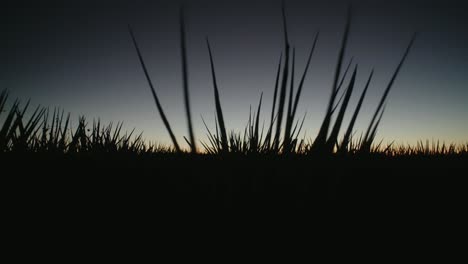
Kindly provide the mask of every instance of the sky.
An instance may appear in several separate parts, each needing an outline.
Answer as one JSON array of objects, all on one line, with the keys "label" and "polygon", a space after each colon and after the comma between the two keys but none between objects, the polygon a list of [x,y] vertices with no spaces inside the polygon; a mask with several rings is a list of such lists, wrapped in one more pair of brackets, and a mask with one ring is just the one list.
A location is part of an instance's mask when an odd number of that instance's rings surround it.
[{"label": "sky", "polygon": [[[99,117],[103,122],[124,121],[125,128],[144,132],[145,139],[168,145],[170,140],[157,111],[127,29],[129,23],[134,30],[154,84],[179,142],[188,135],[184,111],[179,40],[178,9],[183,4],[186,10],[190,94],[196,138],[203,140],[206,134],[201,115],[213,129],[215,107],[213,97],[213,89],[205,38],[209,37],[212,47],[226,125],[229,130],[242,131],[248,119],[249,107],[255,108],[262,92],[264,97],[262,119],[269,120],[277,65],[283,46],[281,16],[281,1],[252,0],[248,1],[209,0],[191,1],[161,0],[138,1],[19,1],[2,6],[0,56],[0,89],[9,89],[11,97],[24,101],[31,99],[33,105],[59,107],[70,113],[76,123],[79,115],[85,115],[89,121]],[[365,130],[384,90],[413,33],[420,32],[389,96],[386,111],[379,129],[378,139],[403,144],[413,144],[419,140],[438,140],[465,144],[468,140],[468,38],[468,5],[462,1],[401,1],[361,1],[352,1],[354,11],[345,63],[352,57],[358,65],[356,93],[353,97],[349,107],[353,109],[372,68],[376,71],[356,127],[357,135]],[[346,11],[349,1],[315,1],[287,0],[286,5],[290,43],[296,50],[296,70],[302,73],[315,33],[321,31],[306,81],[298,112],[299,117],[307,113],[302,136],[312,140],[317,133],[325,112],[333,80],[333,73],[344,28]],[[348,111],[345,122],[350,118]]]}]

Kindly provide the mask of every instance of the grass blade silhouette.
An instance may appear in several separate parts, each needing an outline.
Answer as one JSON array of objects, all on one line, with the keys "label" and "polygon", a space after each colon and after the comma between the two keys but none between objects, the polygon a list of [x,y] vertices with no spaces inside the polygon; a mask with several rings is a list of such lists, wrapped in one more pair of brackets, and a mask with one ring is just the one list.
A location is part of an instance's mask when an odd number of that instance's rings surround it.
[{"label": "grass blade silhouette", "polygon": [[[337,89],[336,90],[335,95],[336,97],[339,93],[346,78],[349,70],[354,58],[352,57],[349,62],[345,71],[344,72],[340,82]],[[346,93],[346,90],[345,90],[336,103],[331,112],[331,115],[334,115],[333,114],[340,104]]]},{"label": "grass blade silhouette", "polygon": [[149,85],[154,99],[159,113],[164,124],[169,134],[173,144],[177,152],[181,152],[180,146],[179,145],[172,130],[168,120],[165,114],[159,99],[153,85],[146,66],[142,56],[137,42],[132,29],[129,24],[128,28],[133,41],[133,43],[137,52],[139,60]]},{"label": "grass blade silhouette", "polygon": [[284,139],[284,151],[289,153],[289,149],[291,141],[292,141],[291,136],[291,131],[293,123],[292,116],[291,117],[292,110],[294,87],[295,64],[295,49],[293,46],[291,69],[290,85],[290,89],[288,99],[287,111],[285,128]]},{"label": "grass blade silhouette", "polygon": [[348,87],[339,112],[336,118],[332,131],[328,140],[327,141],[327,152],[331,153],[337,141],[339,132],[342,124],[347,107],[353,91],[355,83],[357,72],[357,65],[355,68]]},{"label": "grass blade silhouette", "polygon": [[286,97],[286,92],[288,79],[289,65],[289,50],[290,48],[288,36],[287,25],[285,10],[285,4],[283,0],[282,7],[282,16],[285,47],[285,65],[283,69],[283,72],[280,92],[278,105],[276,131],[274,141],[274,150],[277,151],[279,150],[279,143],[281,131],[282,119],[283,121],[284,108]]},{"label": "grass blade silhouette", "polygon": [[308,58],[304,71],[299,84],[297,92],[295,97],[293,109],[291,115],[293,119],[294,119],[297,109],[305,80],[305,78],[307,74],[309,68],[313,53],[314,53],[316,45],[318,40],[319,34],[319,32],[317,32],[315,36],[313,44],[310,52]]},{"label": "grass blade silhouette", "polygon": [[201,143],[207,151],[209,149],[213,154],[216,153],[220,153],[220,149],[218,137],[214,134],[211,131],[208,127],[202,115],[201,117],[202,121],[206,129],[208,134],[207,134],[209,142],[211,145],[211,147],[210,147],[206,144],[202,142]]},{"label": "grass blade silhouette", "polygon": [[0,94],[0,117],[1,115],[4,111],[5,104],[8,97],[8,92],[5,90],[3,90]]},{"label": "grass blade silhouette", "polygon": [[320,152],[320,148],[324,147],[326,143],[330,124],[331,120],[332,110],[336,98],[338,86],[338,82],[345,53],[350,29],[352,14],[350,6],[347,13],[347,17],[344,34],[342,41],[340,50],[336,66],[332,88],[332,92],[329,100],[327,109],[326,114],[321,126],[318,134],[313,144],[315,149],[318,149]]},{"label": "grass blade silhouette", "polygon": [[275,85],[274,91],[272,108],[271,112],[270,125],[267,133],[266,140],[266,147],[270,147],[271,140],[273,132],[273,127],[275,120],[275,111],[277,99],[277,95],[279,83],[279,79],[281,70],[282,58],[282,52],[280,55],[277,72],[276,76]]},{"label": "grass blade silhouette", "polygon": [[293,105],[294,82],[295,72],[295,47],[293,47],[292,55],[292,59],[290,83],[290,89],[288,98],[287,117],[287,122],[289,122],[290,117],[291,117]]},{"label": "grass blade silhouette", "polygon": [[260,119],[260,115],[262,103],[263,93],[262,91],[260,98],[256,116],[254,130],[255,150],[253,151],[258,152],[259,152],[260,143],[261,143],[259,127]]},{"label": "grass blade silhouette", "polygon": [[[215,134],[217,141],[217,145],[218,149],[221,149],[220,139],[218,125],[215,125],[215,130],[216,134]],[[217,118],[215,113],[214,119],[215,117],[215,124],[218,124]]]},{"label": "grass blade silhouette", "polygon": [[228,151],[229,147],[228,148],[228,143],[227,134],[224,121],[223,113],[220,101],[220,99],[215,70],[213,59],[213,57],[210,45],[208,38],[206,39],[210,60],[211,69],[214,91],[216,113],[218,124],[220,129],[221,137],[221,143],[223,151]]},{"label": "grass blade silhouette", "polygon": [[377,132],[377,130],[382,118],[385,111],[386,106],[385,103],[377,120],[377,121],[374,126],[368,139],[364,141],[364,150],[365,152],[369,152],[371,150],[372,144],[375,139]]},{"label": "grass blade silhouette", "polygon": [[15,129],[14,125],[16,124],[15,119],[16,113],[19,106],[19,102],[20,101],[16,100],[10,110],[6,118],[3,122],[2,126],[0,129],[0,151],[4,151],[7,147],[11,139],[11,138],[8,137],[10,131]]},{"label": "grass blade silhouette", "polygon": [[364,137],[365,140],[369,140],[371,131],[377,117],[384,104],[397,76],[403,65],[417,36],[417,33],[414,33],[406,49],[404,54],[399,63],[393,75],[386,88],[377,108],[370,123],[366,133]]},{"label": "grass blade silhouette", "polygon": [[292,139],[293,137],[295,141],[296,140],[300,133],[304,124],[306,116],[307,116],[307,112],[305,112],[299,127],[299,130],[298,127],[299,121],[297,121],[295,126],[291,134],[292,134]]},{"label": "grass blade silhouette", "polygon": [[180,7],[180,44],[182,59],[182,70],[183,80],[184,100],[186,112],[187,121],[189,133],[191,152],[196,154],[196,145],[195,138],[193,130],[191,114],[190,103],[188,83],[188,69],[187,56],[186,41],[185,24],[185,20],[184,9]]},{"label": "grass blade silhouette", "polygon": [[319,34],[318,31],[315,36],[313,44],[310,52],[308,57],[304,72],[302,76],[295,96],[292,102],[293,94],[293,88],[295,69],[295,52],[293,48],[293,57],[292,66],[290,95],[289,100],[287,121],[286,125],[285,134],[285,140],[284,144],[286,152],[289,152],[289,144],[293,141],[294,137],[293,138],[294,132],[291,133],[292,126],[294,122],[295,117],[299,101],[301,95],[304,82],[310,65],[311,59],[315,49]]},{"label": "grass blade silhouette", "polygon": [[361,95],[349,125],[346,131],[341,144],[340,145],[339,150],[340,152],[344,152],[346,150],[351,138],[351,137],[357,117],[358,116],[368,89],[373,76],[374,70],[372,70],[369,77],[364,89]]}]

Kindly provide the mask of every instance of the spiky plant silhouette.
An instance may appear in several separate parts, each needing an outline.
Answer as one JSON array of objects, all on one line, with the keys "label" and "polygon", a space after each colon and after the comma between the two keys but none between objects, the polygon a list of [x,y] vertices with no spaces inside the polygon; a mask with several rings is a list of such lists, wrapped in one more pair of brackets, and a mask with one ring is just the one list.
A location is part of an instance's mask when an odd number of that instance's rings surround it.
[{"label": "spiky plant silhouette", "polygon": [[[262,99],[260,99],[256,112],[250,114],[248,123],[243,135],[228,135],[228,131],[222,108],[220,90],[216,76],[216,70],[212,46],[208,38],[206,39],[213,85],[215,108],[215,133],[210,132],[204,120],[203,121],[208,132],[209,143],[200,142],[208,153],[246,152],[265,153],[293,153],[304,146],[304,141],[298,138],[305,118],[300,121],[296,116],[305,81],[319,37],[319,33],[316,34],[309,53],[303,73],[296,89],[294,81],[296,68],[296,62],[295,47],[291,48],[289,37],[285,4],[283,0],[281,11],[283,33],[284,49],[280,56],[276,75],[270,121],[265,135],[259,129]],[[342,139],[339,138],[345,115],[353,93],[356,89],[355,84],[359,68],[356,64],[348,84],[343,84],[353,63],[351,58],[343,74],[342,70],[352,22],[352,8],[348,7],[347,16],[334,74],[333,82],[327,108],[318,133],[311,145],[307,147],[309,152],[325,154],[330,154],[335,152],[344,153],[349,151],[355,124],[358,117],[372,79],[373,70],[370,75]],[[409,53],[417,34],[414,34],[381,98],[366,132],[359,145],[359,152],[370,152],[376,136],[378,127],[382,118],[388,98],[389,93]],[[185,21],[183,9],[181,7],[180,18],[180,31],[184,93],[184,99],[189,135],[189,141],[184,137],[190,147],[192,154],[196,152],[195,139],[192,126],[192,115],[190,109],[185,29]],[[154,90],[132,30],[130,29],[131,34],[138,56],[155,99],[158,110],[169,133],[176,149],[181,151]],[[338,97],[341,91],[342,97]]]},{"label": "spiky plant silhouette", "polygon": [[[222,105],[222,90],[217,81],[215,57],[215,51],[207,36],[206,42],[211,74],[215,112],[215,130],[211,131],[203,118],[203,123],[207,131],[208,142],[199,141],[204,149],[203,153],[220,155],[232,153],[247,154],[311,154],[328,155],[332,154],[377,153],[388,155],[449,155],[467,152],[467,145],[458,145],[439,143],[433,145],[418,143],[416,147],[375,144],[375,140],[392,87],[408,56],[417,34],[413,35],[380,99],[364,134],[359,138],[354,138],[356,123],[372,81],[374,69],[369,75],[347,126],[343,123],[349,108],[350,100],[357,89],[356,80],[358,73],[358,66],[351,58],[344,69],[344,60],[352,22],[352,8],[348,8],[346,21],[335,68],[328,105],[318,133],[313,141],[307,142],[299,137],[306,117],[297,118],[297,112],[307,76],[319,38],[319,32],[315,34],[305,65],[297,85],[294,82],[296,67],[296,53],[289,40],[287,22],[286,8],[283,1],[281,16],[283,29],[284,48],[279,57],[273,88],[272,108],[268,114],[267,126],[261,124],[263,92],[260,96],[257,107],[250,113],[243,133],[229,132]],[[15,100],[11,106],[7,107],[8,91],[2,91],[0,95],[0,152],[19,152],[23,151],[68,153],[85,152],[123,152],[146,153],[150,152],[173,153],[181,153],[185,152],[178,142],[167,117],[157,91],[153,83],[133,29],[129,24],[128,29],[139,61],[156,105],[157,110],[172,141],[172,147],[164,147],[144,142],[141,134],[134,136],[134,130],[129,133],[122,133],[122,123],[103,125],[100,120],[94,120],[90,130],[85,117],[80,117],[76,128],[72,129],[70,115],[59,109],[52,110],[39,106],[27,117],[29,101],[22,107],[19,100]],[[180,43],[184,101],[187,124],[189,134],[188,139],[184,137],[191,153],[197,153],[197,141],[194,134],[189,92],[187,54],[184,9],[180,8]],[[343,136],[339,138],[344,126]],[[351,76],[347,78],[351,69]]]}]

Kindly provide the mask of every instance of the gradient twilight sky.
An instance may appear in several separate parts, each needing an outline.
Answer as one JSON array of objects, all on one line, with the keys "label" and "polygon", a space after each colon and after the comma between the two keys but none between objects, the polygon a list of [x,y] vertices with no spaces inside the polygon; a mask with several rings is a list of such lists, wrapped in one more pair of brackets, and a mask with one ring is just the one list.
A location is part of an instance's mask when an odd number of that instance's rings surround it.
[{"label": "gradient twilight sky", "polygon": [[[182,94],[178,23],[178,8],[183,1],[186,7],[190,91],[196,137],[205,139],[205,131],[200,115],[213,127],[214,121],[214,100],[205,36],[209,36],[213,50],[224,113],[228,128],[242,131],[248,118],[249,106],[256,106],[263,90],[265,110],[271,109],[273,89],[278,58],[283,46],[280,1],[251,0],[247,1],[207,0],[187,1],[165,0],[135,1],[36,1],[29,4],[23,1],[2,7],[2,40],[0,44],[0,89],[8,89],[13,97],[18,97],[25,101],[30,98],[35,105],[57,106],[71,112],[76,123],[79,114],[86,115],[89,120],[98,116],[104,121],[124,121],[126,128],[144,132],[145,139],[169,144],[169,138],[158,114],[127,30],[127,24],[132,24],[154,83],[169,119],[180,142],[187,133]],[[378,135],[385,142],[413,143],[417,140],[436,139],[460,143],[468,141],[468,4],[464,1],[360,0],[353,1],[354,15],[345,63],[353,56],[359,65],[356,92],[349,107],[354,107],[371,69],[375,66],[375,75],[357,123],[358,134],[365,129],[384,89],[414,31],[420,33],[407,60],[390,93],[386,111]],[[291,45],[296,48],[296,69],[301,74],[315,34],[319,29],[321,34],[306,81],[298,112],[298,118],[308,111],[305,126],[306,138],[314,138],[325,112],[333,77],[333,71],[344,26],[347,1],[313,1],[287,0],[286,5]],[[268,120],[269,112],[264,112],[262,117]]]}]

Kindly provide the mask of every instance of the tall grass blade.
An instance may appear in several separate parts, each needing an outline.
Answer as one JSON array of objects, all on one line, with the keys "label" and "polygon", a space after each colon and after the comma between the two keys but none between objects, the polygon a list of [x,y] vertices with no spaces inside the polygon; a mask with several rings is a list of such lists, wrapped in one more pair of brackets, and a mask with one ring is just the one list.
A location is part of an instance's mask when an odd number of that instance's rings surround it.
[{"label": "tall grass blade", "polygon": [[364,138],[368,141],[370,139],[370,135],[372,128],[379,113],[382,108],[393,85],[395,80],[405,61],[416,38],[417,34],[418,33],[414,33],[405,51],[403,56],[400,61],[391,79],[388,84],[380,101],[371,121],[368,128]]},{"label": "tall grass blade", "polygon": [[295,97],[293,109],[291,115],[292,119],[294,119],[297,109],[305,80],[311,61],[313,53],[314,53],[316,45],[318,40],[319,34],[319,32],[317,32],[315,36],[313,44],[308,57],[307,62],[305,67],[304,72],[299,83],[298,89]]},{"label": "tall grass blade", "polygon": [[180,7],[180,40],[182,59],[182,70],[183,80],[184,96],[184,100],[186,112],[187,121],[189,133],[191,152],[196,154],[196,145],[195,138],[193,130],[191,114],[189,94],[188,81],[188,69],[187,56],[186,41],[185,22],[184,9]]},{"label": "tall grass blade", "polygon": [[372,144],[376,136],[377,130],[382,118],[385,111],[386,105],[384,105],[380,114],[373,128],[369,139],[367,143],[368,146],[370,147]]},{"label": "tall grass blade", "polygon": [[[353,60],[353,56],[350,60],[350,61],[347,66],[346,70],[345,70],[337,89],[335,93],[335,96],[337,96],[340,91],[348,73],[348,72]],[[346,89],[345,89],[339,99],[336,103],[331,112],[331,114],[332,116],[340,104],[346,93]]]},{"label": "tall grass blade", "polygon": [[262,105],[263,92],[262,91],[260,98],[256,116],[254,131],[255,145],[255,151],[257,152],[259,151],[260,141],[261,141],[260,136],[259,126],[260,120],[261,107]]},{"label": "tall grass blade", "polygon": [[8,93],[7,90],[3,90],[0,94],[0,117],[3,112],[4,112],[4,108],[8,97]]},{"label": "tall grass blade", "polygon": [[371,150],[372,145],[377,133],[377,130],[382,118],[385,111],[386,105],[387,104],[384,104],[378,116],[377,120],[373,126],[369,135],[368,138],[364,137],[362,144],[360,148],[360,151],[365,153],[369,153]]},{"label": "tall grass blade", "polygon": [[299,135],[301,131],[305,121],[306,115],[307,117],[307,112],[305,112],[301,122],[299,128],[298,127],[299,122],[296,122],[296,124],[291,134],[292,134],[292,138],[297,139],[295,138],[299,137]]},{"label": "tall grass blade", "polygon": [[274,150],[277,151],[279,150],[279,143],[280,138],[282,121],[284,112],[284,108],[286,97],[286,92],[288,79],[289,65],[289,51],[290,47],[289,42],[287,28],[287,23],[285,11],[285,4],[283,0],[282,7],[282,15],[283,27],[285,47],[285,65],[283,69],[282,81],[280,90],[277,114],[278,116],[277,120],[275,137],[274,142]]},{"label": "tall grass blade", "polygon": [[287,116],[287,122],[291,121],[289,120],[292,114],[293,104],[294,83],[295,69],[295,49],[293,46],[292,59],[292,63],[291,68],[290,87],[288,103]]},{"label": "tall grass blade", "polygon": [[344,34],[341,45],[335,71],[331,95],[329,100],[327,109],[326,114],[321,126],[318,134],[314,142],[314,148],[319,149],[325,146],[327,140],[328,132],[331,120],[332,110],[336,98],[338,87],[338,82],[345,53],[348,40],[352,16],[351,7],[349,7],[347,17]]},{"label": "tall grass blade", "polygon": [[293,101],[294,86],[295,64],[295,48],[293,47],[292,57],[291,76],[289,96],[287,110],[286,123],[285,127],[284,140],[284,146],[287,152],[288,150],[289,152],[289,147],[292,139],[291,138],[291,131],[293,123],[292,115]]},{"label": "tall grass blade", "polygon": [[[214,152],[219,153],[219,147],[218,140],[217,136],[214,135],[208,127],[203,117],[203,115],[201,118],[204,125],[208,133],[208,140],[210,141],[211,147],[208,148]],[[206,147],[205,148],[206,150]]]},{"label": "tall grass blade", "polygon": [[222,148],[224,151],[228,151],[228,145],[227,134],[224,121],[223,113],[220,101],[220,99],[215,70],[213,59],[213,57],[210,45],[208,38],[206,38],[207,45],[210,59],[211,70],[213,82],[215,100],[216,114],[221,135],[221,142]]},{"label": "tall grass blade", "polygon": [[9,138],[10,133],[9,132],[10,130],[14,130],[15,128],[14,126],[16,122],[15,121],[16,113],[19,106],[19,102],[20,101],[16,100],[10,110],[0,130],[0,151],[4,151],[8,145],[11,139],[12,138]]},{"label": "tall grass blade", "polygon": [[277,99],[277,95],[279,83],[279,79],[281,70],[282,58],[282,52],[280,55],[277,72],[276,76],[275,85],[274,91],[272,108],[271,112],[270,125],[267,133],[266,140],[266,145],[269,146],[270,146],[273,128],[274,123],[275,119],[275,111]]},{"label": "tall grass blade", "polygon": [[149,85],[154,99],[159,113],[164,124],[169,134],[173,144],[177,152],[181,152],[180,146],[179,145],[172,130],[168,120],[165,114],[159,99],[153,85],[146,66],[142,56],[137,42],[132,29],[129,24],[128,28],[133,41],[133,43],[137,52],[139,60]]},{"label": "tall grass blade", "polygon": [[341,144],[340,145],[340,151],[343,152],[347,147],[350,141],[351,137],[357,117],[358,116],[368,89],[373,76],[374,70],[372,70],[369,77],[364,89],[361,95],[355,110],[345,134]]},{"label": "tall grass blade", "polygon": [[345,80],[349,70],[351,66],[354,59],[354,57],[351,57],[351,58],[343,74],[336,90],[336,94],[335,97],[338,94]]},{"label": "tall grass blade", "polygon": [[357,65],[355,68],[348,87],[346,93],[345,97],[342,104],[339,112],[337,116],[331,133],[329,138],[327,142],[327,150],[328,152],[332,152],[336,142],[337,142],[339,132],[344,118],[347,107],[353,91],[357,73]]}]

